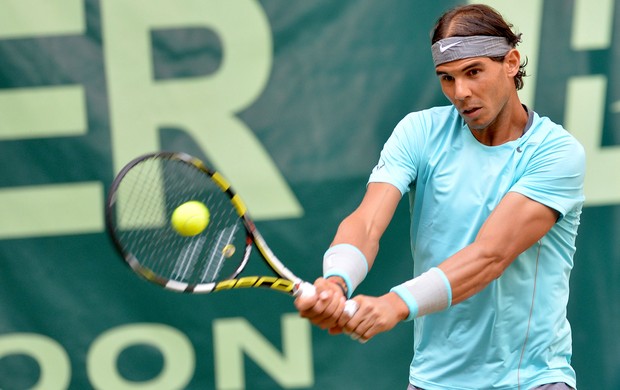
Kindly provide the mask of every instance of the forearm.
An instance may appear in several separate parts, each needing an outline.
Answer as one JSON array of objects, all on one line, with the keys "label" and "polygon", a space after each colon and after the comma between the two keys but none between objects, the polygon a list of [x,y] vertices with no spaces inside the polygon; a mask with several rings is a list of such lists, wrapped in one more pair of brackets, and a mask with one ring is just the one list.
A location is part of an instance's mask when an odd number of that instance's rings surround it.
[{"label": "forearm", "polygon": [[394,287],[391,291],[396,293],[407,305],[409,309],[408,320],[445,309],[467,299],[484,289],[490,282],[501,275],[506,267],[511,263],[514,257],[508,253],[503,253],[490,250],[483,244],[479,242],[474,242],[441,263],[438,267],[434,267],[413,279]]},{"label": "forearm", "polygon": [[364,224],[355,214],[353,214],[343,220],[339,226],[336,234],[330,246],[333,246],[341,244],[348,244],[357,248],[365,257],[370,270],[379,250],[379,238],[368,228]]},{"label": "forearm", "polygon": [[558,216],[557,212],[518,193],[508,193],[479,231],[475,241],[441,263],[439,267],[446,275],[452,287],[453,295],[453,304],[457,304],[479,292],[495,279],[501,276],[504,272],[520,254],[535,244],[550,230],[555,223]]},{"label": "forearm", "polygon": [[507,194],[481,228],[474,242],[454,254],[442,262],[437,268],[441,270],[447,279],[449,288],[451,292],[451,305],[457,304],[469,298],[482,290],[495,279],[501,276],[518,255],[533,245],[549,231],[557,219],[557,212],[520,194],[514,193]]},{"label": "forearm", "polygon": [[352,245],[359,249],[365,257],[368,263],[368,268],[371,269],[378,252],[380,239],[389,224],[399,202],[401,198],[401,194],[397,188],[389,184],[383,183],[370,183],[363,200],[358,208],[341,222],[332,243],[332,246],[345,243]]},{"label": "forearm", "polygon": [[489,251],[483,244],[475,242],[455,254],[443,262],[438,267],[446,276],[450,284],[452,292],[452,305],[457,304],[469,298],[482,290],[495,279],[498,278],[514,259],[512,255]]}]

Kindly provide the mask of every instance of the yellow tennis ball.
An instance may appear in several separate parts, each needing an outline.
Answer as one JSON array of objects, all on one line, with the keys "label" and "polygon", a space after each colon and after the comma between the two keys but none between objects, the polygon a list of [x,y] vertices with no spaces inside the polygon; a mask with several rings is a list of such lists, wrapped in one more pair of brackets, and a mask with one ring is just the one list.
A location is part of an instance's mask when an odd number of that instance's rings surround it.
[{"label": "yellow tennis ball", "polygon": [[194,236],[202,232],[208,225],[210,218],[210,213],[207,207],[202,203],[198,201],[189,201],[182,204],[173,211],[171,218],[171,224],[176,232],[183,236]]}]

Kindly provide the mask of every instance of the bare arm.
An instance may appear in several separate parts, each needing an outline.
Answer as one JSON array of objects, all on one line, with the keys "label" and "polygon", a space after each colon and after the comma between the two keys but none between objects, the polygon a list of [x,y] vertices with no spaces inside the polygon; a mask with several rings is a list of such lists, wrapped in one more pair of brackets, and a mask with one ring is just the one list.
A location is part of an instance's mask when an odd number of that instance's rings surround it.
[{"label": "bare arm", "polygon": [[443,262],[439,267],[447,276],[452,288],[452,304],[457,304],[479,292],[493,280],[499,277],[518,255],[533,245],[548,232],[555,223],[559,214],[554,210],[521,194],[510,192],[502,200],[482,226],[474,242]]},{"label": "bare arm", "polygon": [[[354,245],[364,254],[368,263],[368,269],[372,267],[379,248],[379,240],[389,224],[399,202],[401,198],[401,193],[396,187],[385,183],[370,183],[367,188],[366,194],[358,208],[341,222],[331,246],[343,243]],[[329,328],[335,333],[339,333],[341,328],[334,328],[343,311],[345,299],[339,287],[319,277],[315,283],[317,290],[317,295],[313,297],[298,297],[295,301],[295,305],[301,316],[310,319],[312,323],[324,329]]]},{"label": "bare arm", "polygon": [[401,194],[399,190],[392,185],[384,183],[369,183],[367,191],[359,207],[350,215],[342,221],[333,240],[332,245],[343,243],[347,243],[356,246],[365,255],[370,270],[379,249],[379,241],[390,222],[401,198]]},{"label": "bare arm", "polygon": [[[518,255],[533,245],[548,232],[557,220],[558,212],[520,194],[511,192],[506,195],[484,223],[474,242],[441,263],[438,267],[447,275],[452,291],[452,305],[457,304],[479,292],[493,280],[499,277]],[[381,332],[389,330],[408,315],[408,309],[402,300],[395,293],[391,292],[378,298],[363,296],[355,297],[360,305],[360,311],[349,321],[343,317],[338,324],[348,332],[354,332],[366,340]]]}]

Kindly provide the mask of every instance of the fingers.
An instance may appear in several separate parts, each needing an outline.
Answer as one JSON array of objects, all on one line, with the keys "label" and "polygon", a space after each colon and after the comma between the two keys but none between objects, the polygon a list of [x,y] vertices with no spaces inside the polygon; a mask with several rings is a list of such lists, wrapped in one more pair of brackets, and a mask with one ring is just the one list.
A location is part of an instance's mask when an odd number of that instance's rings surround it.
[{"label": "fingers", "polygon": [[336,334],[345,333],[355,340],[365,343],[377,334],[390,330],[403,319],[400,311],[395,309],[394,302],[388,294],[380,297],[374,297],[359,295],[353,299],[358,307],[357,311],[351,316],[349,311],[345,310],[346,299],[338,286],[319,277],[315,283],[317,294],[309,296],[300,296],[295,301],[295,305],[302,317],[307,318],[314,324],[323,329],[327,329],[330,334]]},{"label": "fingers", "polygon": [[347,324],[343,329],[343,332],[349,335],[352,340],[358,341],[361,343],[365,343],[373,337],[378,333],[377,329],[372,319],[363,316],[361,320],[354,317]]},{"label": "fingers", "polygon": [[334,327],[343,309],[345,298],[337,295],[329,291],[324,291],[319,294],[319,298],[313,309],[314,309],[311,317],[309,317],[311,321],[323,329],[326,329]]},{"label": "fingers", "polygon": [[351,321],[343,328],[345,333],[349,334],[352,339],[360,342],[361,343],[365,343],[377,334],[376,328],[373,321],[370,319],[365,317],[360,320],[355,320]]},{"label": "fingers", "polygon": [[378,334],[387,331],[391,329],[400,322],[400,318],[395,314],[395,311],[385,296],[379,297],[357,296],[355,300],[359,307],[356,313],[350,319],[346,319],[344,314],[339,320],[338,326],[342,328],[343,332],[349,334],[352,339],[357,340],[363,344]]},{"label": "fingers", "polygon": [[[364,306],[363,308],[358,302],[358,310],[351,316],[344,314],[339,318],[338,324],[339,328],[352,339],[364,343],[368,341],[374,334],[369,333],[371,322],[367,316],[366,312],[368,309]],[[356,302],[361,299],[363,303],[363,297],[356,298]]]},{"label": "fingers", "polygon": [[308,319],[314,324],[323,329],[330,329],[330,331],[338,332],[336,325],[344,309],[346,299],[343,295],[341,289],[333,283],[326,282],[323,278],[319,278],[315,283],[317,294],[313,296],[299,296],[295,301],[295,305],[301,316]]},{"label": "fingers", "polygon": [[295,299],[294,304],[297,310],[301,313],[307,312],[312,309],[317,302],[319,297],[318,294],[308,295],[304,295],[302,294]]}]

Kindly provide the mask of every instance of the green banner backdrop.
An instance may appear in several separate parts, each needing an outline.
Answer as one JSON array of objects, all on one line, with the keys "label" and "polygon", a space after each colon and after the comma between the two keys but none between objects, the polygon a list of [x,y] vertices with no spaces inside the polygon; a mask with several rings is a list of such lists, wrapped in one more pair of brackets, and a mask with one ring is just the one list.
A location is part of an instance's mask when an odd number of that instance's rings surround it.
[{"label": "green banner backdrop", "polygon": [[[140,153],[157,150],[181,150],[202,157],[225,174],[245,198],[271,248],[302,277],[312,280],[321,273],[321,258],[340,220],[360,202],[367,177],[387,136],[405,113],[448,102],[441,93],[430,58],[429,32],[439,14],[458,2],[398,0],[369,1],[203,0],[1,0],[0,5],[0,349],[0,389],[14,389],[356,389],[405,389],[412,346],[412,324],[403,324],[363,345],[342,336],[330,336],[297,316],[290,297],[268,291],[235,291],[201,297],[167,292],[134,276],[119,260],[103,230],[103,205],[111,180],[122,165]],[[522,50],[529,62],[523,100],[538,112],[566,125],[587,150],[586,207],[583,211],[568,314],[574,331],[574,362],[580,389],[620,389],[620,145],[620,0],[530,0],[512,2],[486,1],[504,13],[524,35]],[[408,204],[404,200],[384,239],[376,265],[359,292],[378,295],[411,276],[412,266],[408,246]]]}]

